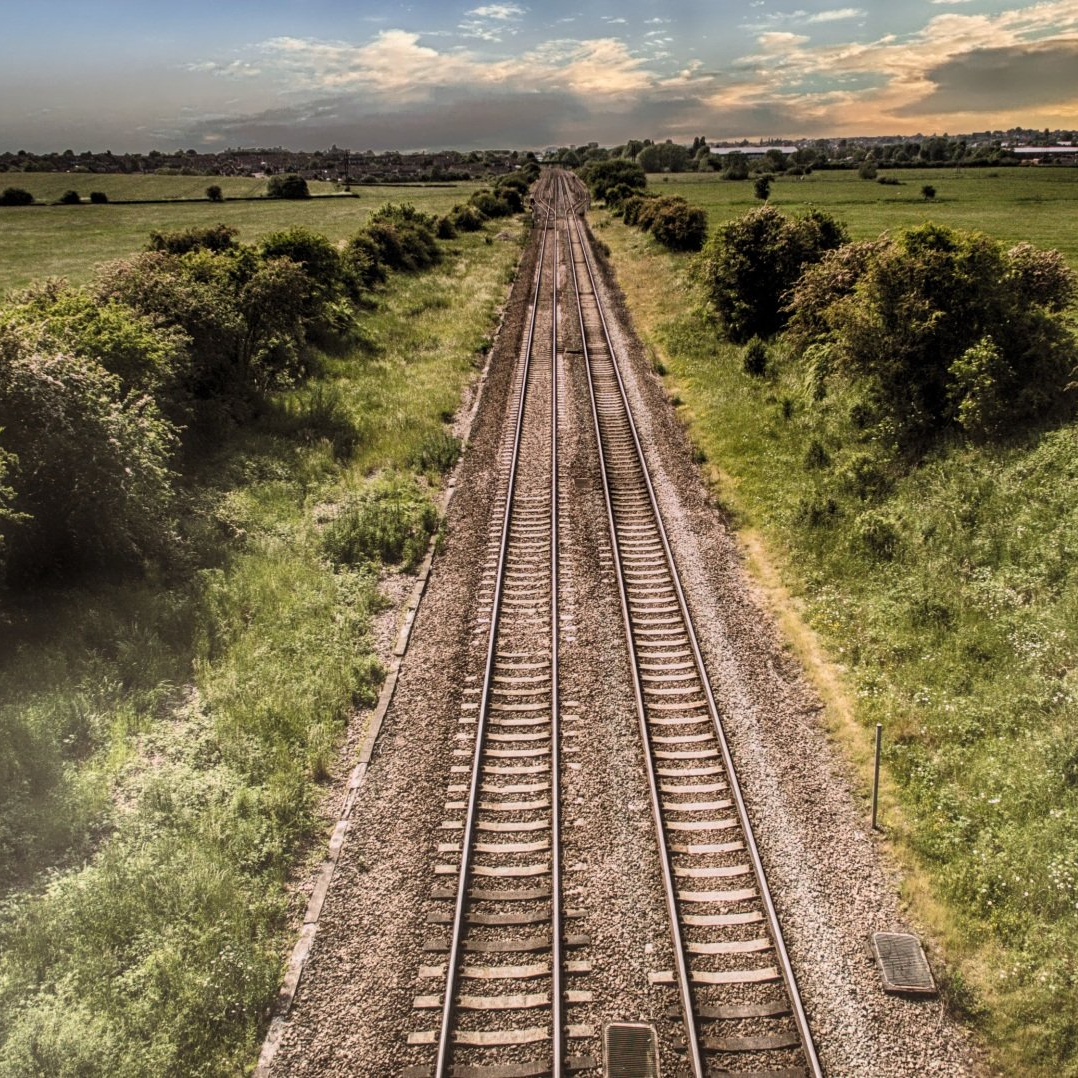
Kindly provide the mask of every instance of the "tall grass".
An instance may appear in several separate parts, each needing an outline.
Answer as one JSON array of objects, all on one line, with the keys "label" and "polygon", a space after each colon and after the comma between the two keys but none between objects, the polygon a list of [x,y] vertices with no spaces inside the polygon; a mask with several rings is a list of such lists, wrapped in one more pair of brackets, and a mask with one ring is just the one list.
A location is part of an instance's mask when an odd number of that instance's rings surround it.
[{"label": "tall grass", "polygon": [[[172,579],[139,588],[101,582],[12,613],[0,676],[0,934],[0,1074],[6,1076],[196,1076],[241,1073],[251,1066],[290,946],[288,882],[321,847],[318,807],[322,783],[350,763],[339,759],[341,735],[354,710],[374,700],[383,676],[368,633],[371,614],[382,608],[379,573],[408,571],[437,522],[429,495],[445,458],[429,449],[443,444],[464,383],[474,372],[519,248],[515,243],[485,243],[482,232],[454,242],[436,273],[392,279],[364,320],[373,343],[346,355],[325,356],[313,383],[273,400],[263,418],[207,452],[187,496],[191,507]],[[377,538],[356,558],[326,556],[329,521],[390,502],[401,509],[391,530],[372,513]]]},{"label": "tall grass", "polygon": [[977,1023],[1005,1070],[1016,1075],[1078,1074],[1078,754],[1078,427],[1033,431],[1006,446],[943,445],[913,470],[891,469],[853,422],[841,393],[818,402],[812,377],[772,346],[764,375],[745,371],[742,350],[723,343],[700,309],[683,310],[686,261],[657,251],[619,224],[604,230],[635,317],[681,405],[691,436],[710,465],[718,497],[744,531],[759,534],[850,689],[865,743],[875,721],[884,724],[887,767],[900,799],[886,823],[911,865],[908,895],[918,915],[941,935],[953,967],[944,977],[952,996]]}]

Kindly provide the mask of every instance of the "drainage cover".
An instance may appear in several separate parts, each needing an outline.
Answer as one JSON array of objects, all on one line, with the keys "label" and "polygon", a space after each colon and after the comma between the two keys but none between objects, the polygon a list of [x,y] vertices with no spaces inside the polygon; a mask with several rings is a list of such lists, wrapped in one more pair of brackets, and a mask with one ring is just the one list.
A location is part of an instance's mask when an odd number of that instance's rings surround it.
[{"label": "drainage cover", "polygon": [[610,1023],[604,1029],[603,1045],[604,1051],[603,1078],[656,1078],[660,1077],[656,1034],[653,1026],[642,1023]]},{"label": "drainage cover", "polygon": [[872,937],[872,948],[881,973],[884,990],[890,992],[935,994],[936,988],[932,974],[922,948],[916,936],[904,933],[875,932]]}]

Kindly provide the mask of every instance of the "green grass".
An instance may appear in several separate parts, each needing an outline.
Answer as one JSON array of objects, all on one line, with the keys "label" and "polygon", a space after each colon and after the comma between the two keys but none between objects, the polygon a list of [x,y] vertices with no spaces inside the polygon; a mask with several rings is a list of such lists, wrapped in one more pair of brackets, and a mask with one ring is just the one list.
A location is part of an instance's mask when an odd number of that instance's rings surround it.
[{"label": "green grass", "polygon": [[[415,277],[394,276],[361,319],[368,343],[349,355],[323,358],[321,371],[310,384],[276,398],[263,418],[227,439],[205,459],[189,489],[183,548],[168,578],[133,586],[114,582],[43,597],[14,617],[0,664],[0,737],[18,752],[18,773],[0,785],[0,1075],[202,1076],[243,1073],[252,1065],[291,943],[287,881],[322,852],[316,807],[321,783],[338,769],[338,745],[348,714],[375,699],[382,677],[367,634],[370,618],[383,604],[377,586],[379,532],[360,558],[328,558],[326,534],[340,512],[375,499],[404,507],[386,556],[409,561],[436,523],[430,500],[448,461],[446,422],[478,364],[520,249],[516,242],[488,241],[489,231],[452,240],[438,269]],[[519,236],[519,223],[498,225]]]},{"label": "green grass", "polygon": [[[85,176],[69,174],[0,174],[0,186],[22,186],[41,200],[54,200],[71,187],[87,198],[91,190],[101,190],[113,198],[174,199],[176,204],[106,205],[0,207],[0,293],[27,285],[31,280],[59,275],[79,284],[89,279],[96,264],[125,256],[145,245],[150,231],[171,231],[221,222],[239,229],[241,241],[254,242],[266,233],[298,225],[326,234],[335,243],[349,238],[364,224],[369,214],[387,201],[412,203],[425,212],[444,214],[456,203],[465,203],[479,184],[465,183],[441,187],[353,185],[354,198],[317,198],[299,201],[229,202],[227,198],[260,195],[267,181],[227,177]],[[182,199],[203,199],[206,186],[215,183],[221,186],[227,201],[216,204]],[[333,185],[315,183],[310,186],[315,195],[333,193]]]},{"label": "green grass", "polygon": [[[956,228],[983,231],[1009,243],[1028,242],[1061,250],[1073,265],[1078,267],[1078,168],[1021,168],[946,170],[933,169],[883,170],[880,175],[897,177],[903,186],[887,186],[860,179],[855,171],[822,171],[803,177],[779,177],[773,180],[769,202],[785,212],[802,212],[815,206],[844,220],[853,239],[873,238],[883,231],[931,221]],[[649,190],[681,195],[708,211],[712,228],[761,204],[753,195],[752,181],[722,181],[716,173],[648,176]],[[924,184],[935,186],[938,197],[929,204],[919,194]]]},{"label": "green grass", "polygon": [[[887,767],[897,800],[885,804],[884,823],[906,866],[906,894],[916,916],[945,943],[949,966],[939,966],[947,997],[976,1022],[1004,1071],[1016,1075],[1078,1075],[1078,859],[1078,469],[1078,427],[1033,433],[1020,443],[994,447],[948,444],[877,496],[856,493],[857,458],[874,451],[849,424],[840,398],[816,403],[803,373],[774,345],[770,377],[753,377],[743,371],[743,349],[724,343],[693,301],[687,259],[664,252],[640,232],[599,220],[638,326],[666,373],[666,383],[711,471],[717,495],[755,552],[762,546],[792,596],[779,616],[796,631],[802,611],[832,661],[820,678],[826,687],[836,675],[852,704],[851,727],[836,719],[832,728],[854,759],[866,760],[874,723],[884,724]],[[814,645],[794,638],[794,645],[811,654]],[[1007,239],[1026,238],[1011,222]]]}]

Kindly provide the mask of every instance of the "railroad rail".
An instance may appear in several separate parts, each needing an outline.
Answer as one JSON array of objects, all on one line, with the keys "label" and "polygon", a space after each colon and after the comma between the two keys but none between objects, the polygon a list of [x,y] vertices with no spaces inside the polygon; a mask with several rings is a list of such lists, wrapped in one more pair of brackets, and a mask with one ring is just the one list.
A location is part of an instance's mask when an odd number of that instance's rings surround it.
[{"label": "railroad rail", "polygon": [[574,217],[569,228],[573,285],[590,393],[617,584],[631,661],[633,689],[646,767],[676,968],[651,974],[653,983],[671,983],[677,991],[692,1074],[766,1073],[774,1078],[822,1074],[691,617],[620,372],[583,223]]},{"label": "railroad rail", "polygon": [[455,886],[436,890],[435,898],[453,902],[453,910],[434,913],[432,923],[450,925],[449,939],[430,942],[427,949],[447,955],[445,966],[427,967],[422,973],[445,980],[443,992],[418,996],[416,1009],[441,1011],[440,1028],[412,1034],[410,1044],[436,1044],[435,1064],[410,1068],[406,1074],[462,1078],[524,1078],[531,1075],[561,1075],[566,1058],[565,1002],[575,997],[565,986],[565,975],[585,966],[566,959],[564,949],[586,941],[565,931],[561,879],[558,545],[558,218],[564,214],[558,186],[548,181],[533,202],[543,228],[530,313],[516,378],[510,436],[502,454],[505,476],[499,525],[488,566],[490,618],[484,671],[476,699],[466,702],[462,724],[475,726],[471,765],[455,765],[453,771],[469,780],[451,785],[443,829],[454,838],[439,845],[439,854],[460,858],[437,866],[439,874],[456,877]]},{"label": "railroad rail", "polygon": [[502,474],[484,578],[485,657],[463,704],[461,742],[451,780],[436,868],[435,909],[428,920],[438,934],[425,945],[432,962],[420,968],[421,982],[431,985],[413,1000],[417,1019],[408,1044],[433,1047],[433,1061],[405,1069],[405,1078],[525,1078],[599,1069],[595,1055],[572,1055],[574,1038],[595,1039],[595,1029],[568,1023],[571,1004],[587,1002],[588,936],[570,930],[583,911],[566,908],[562,890],[561,811],[561,704],[559,688],[559,394],[567,342],[579,335],[617,585],[669,929],[673,969],[652,970],[651,984],[672,986],[678,1002],[656,1019],[680,1028],[690,1073],[799,1078],[822,1075],[719,713],[622,379],[585,223],[587,195],[579,181],[547,172],[532,195],[536,223],[541,229],[531,304],[512,385],[510,414],[499,466]]}]

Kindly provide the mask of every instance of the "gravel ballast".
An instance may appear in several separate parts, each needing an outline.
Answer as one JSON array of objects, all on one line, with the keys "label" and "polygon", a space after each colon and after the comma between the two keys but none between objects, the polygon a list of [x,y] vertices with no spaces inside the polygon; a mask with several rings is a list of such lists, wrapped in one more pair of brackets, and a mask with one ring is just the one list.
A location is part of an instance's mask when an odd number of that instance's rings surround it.
[{"label": "gravel ballast", "polygon": [[[970,1038],[937,1001],[885,996],[866,944],[872,931],[904,929],[892,869],[883,859],[848,784],[847,771],[819,722],[820,706],[755,598],[731,534],[710,499],[682,430],[651,369],[607,269],[604,287],[611,334],[739,775],[823,1066],[829,1075],[873,1077],[982,1074]],[[474,687],[485,645],[481,582],[500,475],[508,394],[527,310],[536,249],[533,241],[525,253],[497,341],[446,527],[375,753],[351,814],[353,822],[319,920],[318,931],[272,1067],[276,1075],[392,1075],[431,1056],[407,1045],[408,1034],[432,1023],[412,1009],[414,996],[438,990],[421,982],[433,870],[466,688]],[[612,1020],[647,1020],[659,1027],[665,1076],[685,1073],[675,1049],[677,1026],[664,1017],[673,991],[649,984],[648,973],[671,965],[656,853],[599,479],[579,334],[565,315],[562,357],[562,690],[567,768],[564,788],[566,905],[582,911],[572,930],[589,934],[587,985],[595,1001],[568,1007],[568,1021],[600,1028]],[[571,1051],[601,1055],[597,1037],[573,1044]]]}]

